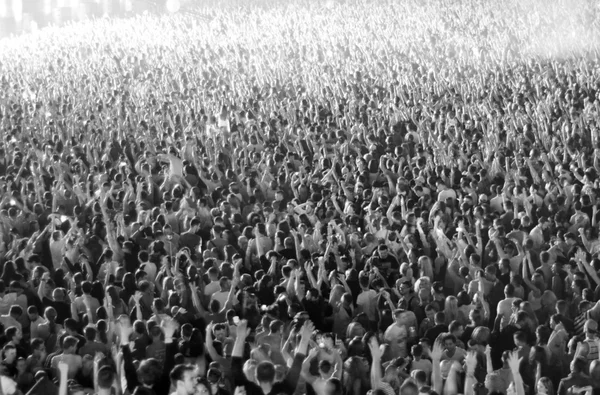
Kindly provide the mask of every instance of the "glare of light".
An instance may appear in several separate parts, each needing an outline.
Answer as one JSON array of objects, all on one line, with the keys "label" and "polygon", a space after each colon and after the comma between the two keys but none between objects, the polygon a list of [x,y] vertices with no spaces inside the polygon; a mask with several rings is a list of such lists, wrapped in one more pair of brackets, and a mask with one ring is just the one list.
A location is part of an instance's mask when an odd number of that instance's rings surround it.
[{"label": "glare of light", "polygon": [[22,0],[16,0],[12,2],[12,3],[14,19],[17,23],[21,23],[22,22],[23,12],[23,4]]},{"label": "glare of light", "polygon": [[31,32],[36,32],[39,28],[38,23],[35,21],[31,21],[30,26]]},{"label": "glare of light", "polygon": [[50,0],[44,0],[42,9],[43,9],[44,16],[45,15],[50,15],[52,12],[52,1]]},{"label": "glare of light", "polygon": [[179,0],[167,0],[166,3],[166,8],[169,13],[174,13],[178,12],[181,6],[181,5]]},{"label": "glare of light", "polygon": [[335,4],[333,0],[330,0],[326,2],[325,5],[326,8],[331,10],[332,9],[335,7]]}]

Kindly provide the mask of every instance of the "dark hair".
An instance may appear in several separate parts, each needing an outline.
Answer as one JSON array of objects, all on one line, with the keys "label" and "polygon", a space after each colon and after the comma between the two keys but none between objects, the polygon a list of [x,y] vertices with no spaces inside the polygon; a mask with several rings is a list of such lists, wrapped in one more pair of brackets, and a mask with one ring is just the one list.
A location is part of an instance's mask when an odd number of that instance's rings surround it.
[{"label": "dark hair", "polygon": [[111,388],[115,378],[115,372],[112,367],[108,366],[103,366],[98,370],[97,377],[97,381],[98,387],[103,389],[107,389]]},{"label": "dark hair", "polygon": [[268,361],[262,361],[257,365],[256,370],[256,378],[258,383],[273,383],[275,376],[275,367],[272,362]]},{"label": "dark hair", "polygon": [[149,386],[153,386],[162,376],[162,367],[161,363],[157,360],[153,358],[149,358],[142,361],[139,366],[137,370],[137,374],[139,382],[143,385]]},{"label": "dark hair", "polygon": [[327,384],[332,384],[334,387],[333,393],[330,395],[342,395],[344,391],[343,390],[343,386],[341,380],[336,377],[332,377],[327,380]]},{"label": "dark hair", "polygon": [[88,281],[84,281],[81,286],[82,292],[85,294],[90,294],[92,291],[92,283]]},{"label": "dark hair", "polygon": [[5,330],[6,338],[10,340],[9,341],[18,333],[19,329],[15,326],[11,326]]},{"label": "dark hair", "polygon": [[91,326],[89,326],[85,328],[84,332],[86,340],[92,342],[95,340],[97,333],[97,329]]},{"label": "dark hair", "polygon": [[177,365],[172,369],[170,373],[170,378],[171,382],[175,387],[177,381],[183,380],[183,377],[186,371],[187,372],[194,371],[195,369],[194,365],[188,364],[181,364]]}]

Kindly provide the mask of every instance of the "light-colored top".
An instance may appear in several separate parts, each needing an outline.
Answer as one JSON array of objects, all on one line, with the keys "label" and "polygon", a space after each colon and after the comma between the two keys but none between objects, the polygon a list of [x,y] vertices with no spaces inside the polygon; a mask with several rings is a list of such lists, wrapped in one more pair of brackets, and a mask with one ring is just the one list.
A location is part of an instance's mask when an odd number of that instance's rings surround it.
[{"label": "light-colored top", "polygon": [[369,289],[368,291],[363,291],[358,295],[357,302],[357,306],[359,307],[360,311],[365,313],[370,321],[376,321],[376,309],[377,293],[375,290]]},{"label": "light-colored top", "polygon": [[512,312],[512,305],[515,298],[506,298],[499,302],[497,309],[497,316],[502,317],[500,323],[500,331],[509,325],[510,319]]}]

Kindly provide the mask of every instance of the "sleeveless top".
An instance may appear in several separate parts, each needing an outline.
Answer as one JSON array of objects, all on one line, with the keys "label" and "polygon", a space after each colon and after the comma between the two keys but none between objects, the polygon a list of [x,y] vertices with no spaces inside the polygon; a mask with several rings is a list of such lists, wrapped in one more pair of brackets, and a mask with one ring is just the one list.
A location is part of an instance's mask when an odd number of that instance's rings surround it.
[{"label": "sleeveless top", "polygon": [[599,355],[600,355],[598,347],[598,345],[595,341],[591,340],[585,340],[585,342],[588,346],[588,352],[586,357],[589,365],[593,360],[595,360],[599,359]]}]

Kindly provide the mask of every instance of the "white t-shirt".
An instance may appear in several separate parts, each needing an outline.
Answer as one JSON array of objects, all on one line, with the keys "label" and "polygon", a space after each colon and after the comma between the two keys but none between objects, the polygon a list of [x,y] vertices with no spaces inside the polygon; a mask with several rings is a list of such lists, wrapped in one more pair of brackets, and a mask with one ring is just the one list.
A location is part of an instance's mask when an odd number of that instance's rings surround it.
[{"label": "white t-shirt", "polygon": [[55,270],[61,268],[62,264],[65,244],[65,240],[66,239],[62,238],[57,241],[51,240],[49,244],[50,244],[49,249],[50,247],[51,256],[53,264]]},{"label": "white t-shirt", "polygon": [[463,362],[467,354],[467,352],[463,349],[457,346],[454,353],[451,357],[447,355],[447,350],[444,350],[441,360],[448,360],[457,361],[461,363]]},{"label": "white t-shirt", "polygon": [[156,264],[152,262],[144,262],[140,267],[143,271],[147,273],[148,277],[149,280],[153,282],[156,280],[157,270]]},{"label": "white t-shirt", "polygon": [[220,290],[220,286],[219,281],[211,281],[210,283],[205,286],[204,293],[206,296],[210,296]]},{"label": "white t-shirt", "polygon": [[376,321],[376,305],[377,291],[370,289],[370,290],[361,292],[357,299],[357,306],[360,306],[361,311],[365,313],[370,321]]},{"label": "white t-shirt", "polygon": [[504,329],[509,323],[512,312],[512,305],[515,298],[506,298],[499,302],[497,309],[497,316],[502,318],[500,324],[500,330]]},{"label": "white t-shirt", "polygon": [[447,190],[440,191],[438,195],[438,202],[445,202],[447,198],[452,198],[456,200],[457,196],[455,191],[452,189],[445,189]]}]

